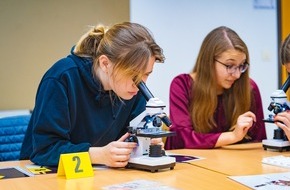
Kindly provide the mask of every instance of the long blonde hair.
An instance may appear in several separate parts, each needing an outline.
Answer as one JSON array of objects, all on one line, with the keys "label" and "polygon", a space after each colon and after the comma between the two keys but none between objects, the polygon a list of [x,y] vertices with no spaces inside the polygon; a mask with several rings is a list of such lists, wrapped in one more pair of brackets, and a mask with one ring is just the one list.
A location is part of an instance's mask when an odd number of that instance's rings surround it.
[{"label": "long blonde hair", "polygon": [[86,57],[91,57],[95,60],[94,63],[94,71],[96,71],[99,66],[98,59],[101,55],[106,55],[114,65],[113,70],[112,77],[114,77],[120,70],[124,76],[130,77],[134,80],[136,84],[140,82],[146,70],[150,57],[154,55],[156,62],[164,62],[164,58],[163,51],[156,43],[151,34],[149,30],[140,24],[127,22],[116,24],[111,27],[107,27],[102,25],[99,25],[90,29],[87,33],[83,35],[77,44],[74,50],[74,53],[79,56]]},{"label": "long blonde hair", "polygon": [[[214,114],[218,103],[216,87],[215,59],[222,53],[227,50],[233,48],[246,54],[246,62],[249,63],[249,53],[246,44],[241,39],[236,32],[224,26],[221,26],[211,31],[205,38],[201,46],[199,54],[192,72],[195,73],[195,78],[192,93],[192,100],[189,109],[196,132],[207,133],[217,126],[214,118]],[[229,128],[235,124],[239,115],[249,110],[251,105],[251,94],[249,74],[249,69],[245,73],[241,74],[241,77],[235,82],[231,88],[224,91],[223,95],[223,103],[225,114],[226,123]]]}]

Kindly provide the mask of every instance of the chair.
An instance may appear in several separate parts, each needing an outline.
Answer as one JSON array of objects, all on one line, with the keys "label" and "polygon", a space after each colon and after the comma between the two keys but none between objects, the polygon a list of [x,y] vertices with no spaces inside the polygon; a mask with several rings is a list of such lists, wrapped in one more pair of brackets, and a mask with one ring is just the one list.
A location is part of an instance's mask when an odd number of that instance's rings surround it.
[{"label": "chair", "polygon": [[23,115],[11,116],[0,118],[0,161],[17,160],[19,160],[20,152],[22,144],[27,128],[31,115],[29,114],[27,115]]}]

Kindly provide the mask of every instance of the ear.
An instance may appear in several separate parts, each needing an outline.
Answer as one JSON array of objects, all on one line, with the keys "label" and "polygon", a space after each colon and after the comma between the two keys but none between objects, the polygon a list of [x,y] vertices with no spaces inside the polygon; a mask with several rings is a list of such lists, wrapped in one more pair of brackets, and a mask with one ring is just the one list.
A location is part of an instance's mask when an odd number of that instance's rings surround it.
[{"label": "ear", "polygon": [[109,68],[111,64],[110,60],[109,59],[106,55],[101,55],[99,58],[99,65],[102,70],[106,73],[107,73]]}]

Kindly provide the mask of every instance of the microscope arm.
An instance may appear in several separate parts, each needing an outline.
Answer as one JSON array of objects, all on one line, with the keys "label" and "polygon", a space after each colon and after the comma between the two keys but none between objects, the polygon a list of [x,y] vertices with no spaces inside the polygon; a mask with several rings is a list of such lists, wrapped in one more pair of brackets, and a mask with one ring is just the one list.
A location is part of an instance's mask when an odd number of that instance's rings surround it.
[{"label": "microscope arm", "polygon": [[286,92],[288,89],[290,85],[290,74],[287,79],[281,88],[281,90],[283,90],[286,94]]},{"label": "microscope arm", "polygon": [[139,83],[138,87],[144,97],[145,97],[146,101],[148,101],[152,98],[154,98],[153,94],[152,94],[144,82],[143,81]]},{"label": "microscope arm", "polygon": [[[144,82],[143,81],[139,83],[138,87],[144,97],[145,97],[146,101],[148,101],[152,98],[154,98],[153,94],[150,91]],[[162,114],[161,116],[160,114],[160,118],[164,124],[168,127],[170,127],[172,124],[169,118],[166,114]]]}]

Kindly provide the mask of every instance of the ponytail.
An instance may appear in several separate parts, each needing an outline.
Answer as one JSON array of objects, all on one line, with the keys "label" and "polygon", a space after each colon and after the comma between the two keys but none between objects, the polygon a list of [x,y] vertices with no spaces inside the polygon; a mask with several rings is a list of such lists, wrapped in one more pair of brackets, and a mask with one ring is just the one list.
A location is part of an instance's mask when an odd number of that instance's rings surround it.
[{"label": "ponytail", "polygon": [[105,34],[107,30],[107,29],[105,26],[99,25],[95,27],[90,29],[87,33],[83,35],[77,43],[74,50],[74,53],[79,56],[84,57],[91,57],[95,58],[96,56],[97,50],[99,45]]},{"label": "ponytail", "polygon": [[142,79],[147,67],[149,59],[153,56],[156,62],[164,62],[165,57],[164,57],[162,48],[157,45],[154,39],[149,30],[140,24],[127,22],[116,24],[108,28],[101,25],[93,28],[83,35],[78,42],[75,47],[74,52],[77,56],[84,57],[89,57],[93,59],[93,70],[97,72],[99,65],[98,59],[102,54],[108,57],[114,66],[113,67],[112,77],[116,76],[119,71],[125,75],[134,79],[136,83],[139,83]]}]

